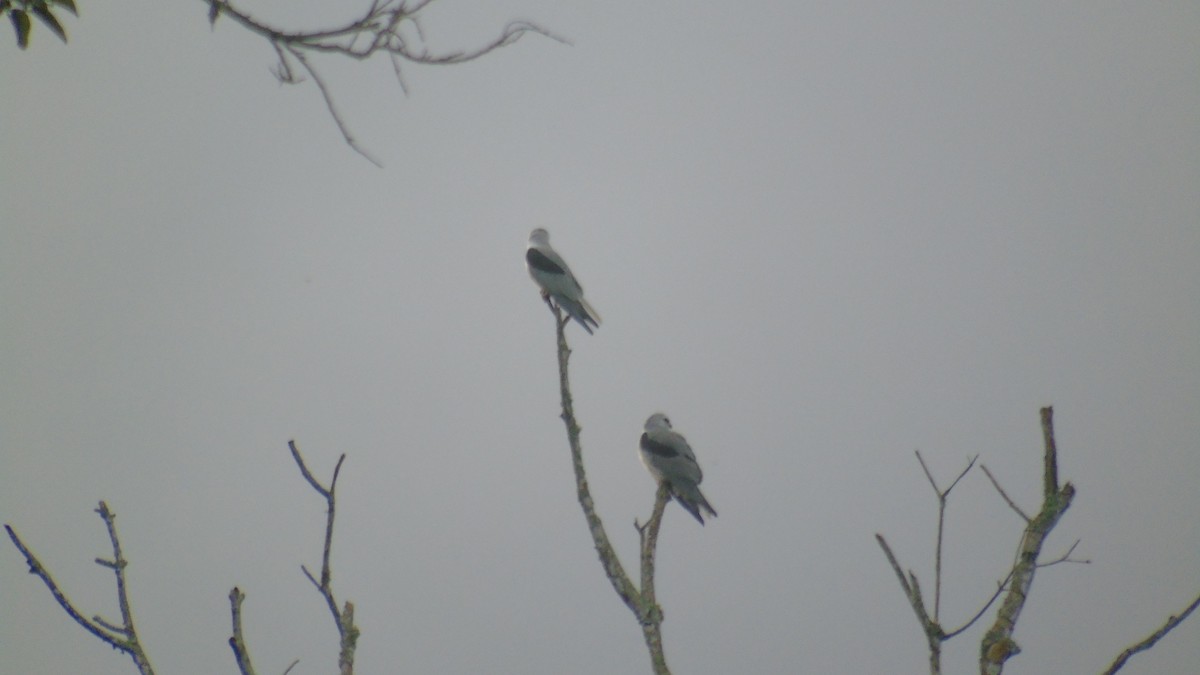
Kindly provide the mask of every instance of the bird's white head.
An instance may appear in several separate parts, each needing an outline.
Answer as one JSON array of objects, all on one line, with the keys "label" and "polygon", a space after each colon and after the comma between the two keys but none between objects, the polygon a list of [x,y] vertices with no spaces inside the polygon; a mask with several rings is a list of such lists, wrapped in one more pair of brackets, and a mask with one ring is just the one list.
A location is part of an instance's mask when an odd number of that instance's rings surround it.
[{"label": "bird's white head", "polygon": [[531,233],[529,239],[529,244],[541,246],[548,245],[549,236],[547,230],[540,228],[536,228]]},{"label": "bird's white head", "polygon": [[646,421],[644,427],[646,431],[669,429],[673,428],[672,427],[670,420],[664,413],[656,412],[649,417]]}]

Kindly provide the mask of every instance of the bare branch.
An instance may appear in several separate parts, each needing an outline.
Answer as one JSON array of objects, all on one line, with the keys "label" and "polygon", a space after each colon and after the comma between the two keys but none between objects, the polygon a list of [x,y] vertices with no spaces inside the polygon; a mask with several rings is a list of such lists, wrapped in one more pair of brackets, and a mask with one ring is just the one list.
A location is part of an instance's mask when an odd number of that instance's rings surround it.
[{"label": "bare branch", "polygon": [[1056,446],[1053,435],[1052,409],[1047,407],[1040,410],[1045,442],[1043,487],[1044,499],[1041,510],[1025,529],[1017,559],[1012,571],[1012,582],[999,608],[995,622],[985,635],[981,644],[980,670],[982,675],[1000,675],[1006,661],[1021,650],[1012,638],[1018,619],[1028,596],[1037,567],[1037,560],[1046,538],[1070,505],[1075,494],[1075,487],[1069,483],[1058,488]]},{"label": "bare branch", "polygon": [[122,633],[126,635],[126,642],[129,646],[129,653],[142,675],[152,675],[153,669],[140,643],[134,624],[131,607],[128,598],[125,570],[127,562],[122,556],[120,544],[115,525],[115,515],[103,500],[96,510],[105,523],[113,549],[113,567],[117,585],[118,599],[123,625]]},{"label": "bare branch", "polygon": [[124,627],[116,625],[104,619],[98,615],[94,615],[92,619],[96,624],[112,632],[124,634],[126,630]]},{"label": "bare branch", "polygon": [[982,617],[1004,590],[1011,579],[1013,573],[1011,568],[1005,579],[997,584],[997,589],[980,610],[968,621],[962,626],[946,633],[944,640],[948,640],[968,630],[978,619]]},{"label": "bare branch", "polygon": [[917,449],[915,454],[938,499],[938,520],[935,553],[935,598],[933,618],[935,622],[940,620],[940,599],[942,583],[942,555],[945,512],[948,496],[952,490],[970,470],[978,460],[978,455],[972,456],[967,465],[945,490],[940,489],[932,474],[920,453]]},{"label": "bare branch", "polygon": [[248,649],[244,641],[241,616],[241,604],[245,597],[238,587],[234,587],[229,594],[232,622],[232,634],[228,642],[235,655],[235,659],[241,675],[256,675],[251,662]]},{"label": "bare branch", "polygon": [[94,562],[113,571],[116,578],[118,601],[122,618],[122,626],[117,626],[96,616],[93,620],[88,620],[69,600],[48,571],[19,537],[10,525],[5,525],[5,529],[13,543],[25,558],[31,573],[42,579],[58,603],[75,622],[113,648],[130,656],[141,675],[153,675],[154,670],[137,636],[127,592],[125,569],[127,562],[122,555],[118,536],[115,527],[115,514],[109,509],[104,501],[100,501],[96,511],[105,523],[113,550],[113,557],[111,561],[98,558]]},{"label": "bare branch", "polygon": [[893,569],[899,581],[904,592],[910,603],[926,637],[930,655],[931,675],[939,675],[941,671],[940,664],[941,644],[946,638],[941,628],[935,620],[931,619],[926,609],[920,591],[916,576],[910,571],[906,577],[904,572],[883,536],[876,532],[876,539]]},{"label": "bare branch", "polygon": [[1043,568],[1048,567],[1062,563],[1087,564],[1091,563],[1091,559],[1074,559],[1070,557],[1073,552],[1081,541],[1080,538],[1076,540],[1063,555],[1053,560],[1045,562],[1039,562],[1036,567]]},{"label": "bare branch", "polygon": [[641,598],[643,607],[647,608],[646,614],[641,620],[644,638],[651,657],[653,672],[662,675],[669,675],[662,642],[661,627],[663,613],[656,600],[654,581],[657,539],[666,506],[671,498],[667,483],[660,483],[656,495],[651,518],[644,527],[639,528],[641,549]]},{"label": "bare branch", "polygon": [[1043,494],[1046,499],[1052,499],[1059,491],[1057,461],[1057,451],[1053,428],[1053,408],[1048,406],[1040,409],[1040,415],[1045,447],[1044,460]]},{"label": "bare branch", "polygon": [[[330,90],[316,68],[306,57],[311,53],[333,54],[363,61],[378,53],[387,54],[391,60],[400,86],[407,94],[407,88],[400,73],[399,60],[424,65],[448,65],[468,62],[514,43],[527,34],[535,34],[570,46],[570,42],[534,22],[519,20],[510,22],[494,40],[472,50],[435,53],[430,50],[419,19],[421,11],[432,4],[433,0],[419,0],[409,3],[404,0],[374,0],[362,15],[334,28],[310,31],[297,31],[280,28],[261,21],[226,0],[203,0],[209,7],[208,21],[214,25],[219,16],[226,16],[237,24],[267,40],[273,47],[279,59],[273,71],[282,83],[296,83],[300,81],[292,70],[288,56],[294,57],[308,73],[320,91],[328,109],[346,143],[354,150],[381,168],[381,163],[358,144],[335,105]],[[410,40],[402,30],[408,24],[412,25],[416,40]]]},{"label": "bare branch", "polygon": [[1128,659],[1138,653],[1150,649],[1162,638],[1185,620],[1200,604],[1200,596],[1198,596],[1178,615],[1172,615],[1162,626],[1140,642],[1124,650],[1102,675],[1111,675],[1123,668]]},{"label": "bare branch", "polygon": [[[897,576],[899,581],[906,596],[911,600],[913,596],[912,590],[903,571],[882,534],[876,533],[875,537],[883,550],[885,555]],[[919,608],[914,605],[914,609],[920,619],[925,611],[923,606]]]},{"label": "bare branch", "polygon": [[643,599],[652,604],[655,600],[654,579],[657,539],[665,509],[670,500],[670,493],[668,485],[664,482],[660,482],[656,494],[655,502],[652,509],[652,516],[645,526],[638,526],[635,519],[635,526],[638,530],[640,537],[641,563],[641,592]]},{"label": "bare branch", "polygon": [[1031,521],[1030,517],[1022,511],[1003,489],[985,465],[981,465],[981,468],[987,476],[993,485],[1010,507],[1027,523]]},{"label": "bare branch", "polygon": [[[635,616],[642,627],[655,675],[669,675],[661,640],[662,611],[653,600],[653,568],[654,548],[666,501],[660,485],[653,515],[645,527],[635,524],[642,538],[643,589],[639,590],[630,579],[623,567],[596,512],[587,481],[583,461],[579,427],[574,414],[568,374],[568,363],[571,351],[565,339],[565,326],[570,317],[565,317],[558,306],[543,294],[545,300],[555,318],[561,401],[562,412],[560,416],[566,428],[576,482],[577,497],[582,509],[600,561],[611,584],[618,595]],[[649,597],[644,593],[647,589],[651,592]]]},{"label": "bare branch", "polygon": [[330,92],[324,80],[308,61],[303,52],[289,44],[286,49],[309,74],[318,88],[325,102],[329,112],[347,144],[355,151],[379,168],[383,168],[382,163],[358,144],[346,125],[337,108]]},{"label": "bare branch", "polygon": [[109,634],[98,625],[90,621],[79,612],[69,600],[48,571],[40,562],[35,555],[18,536],[11,526],[5,524],[5,529],[16,547],[24,557],[29,568],[29,572],[39,577],[46,585],[57,602],[72,619],[86,630],[114,648],[128,653],[126,647],[120,639]]},{"label": "bare branch", "polygon": [[334,523],[336,511],[336,485],[345,454],[341,455],[337,461],[329,487],[326,488],[317,481],[305,463],[294,441],[289,441],[289,448],[293,457],[306,481],[327,501],[327,517],[321,569],[319,582],[302,564],[302,571],[325,600],[336,623],[340,638],[339,669],[340,675],[352,675],[354,654],[360,630],[354,625],[353,618],[354,609],[352,603],[346,602],[340,613],[331,586],[331,566],[330,562]]}]

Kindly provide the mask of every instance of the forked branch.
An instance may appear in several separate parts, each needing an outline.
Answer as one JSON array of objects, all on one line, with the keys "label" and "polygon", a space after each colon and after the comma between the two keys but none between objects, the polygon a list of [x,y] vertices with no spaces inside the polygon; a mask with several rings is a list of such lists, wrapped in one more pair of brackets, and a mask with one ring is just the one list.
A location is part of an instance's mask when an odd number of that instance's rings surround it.
[{"label": "forked branch", "polygon": [[322,486],[308,468],[301,455],[294,441],[289,441],[289,448],[293,457],[307,482],[327,501],[327,517],[321,568],[319,581],[303,564],[301,567],[303,572],[325,600],[337,627],[340,639],[339,657],[338,662],[340,675],[352,675],[355,653],[359,630],[354,623],[354,605],[347,600],[340,612],[331,585],[332,568],[330,563],[333,533],[336,510],[336,485],[345,454],[341,455],[337,461],[329,487]]},{"label": "forked branch", "polygon": [[128,562],[124,559],[115,526],[115,515],[102,500],[96,510],[106,525],[113,551],[111,560],[95,558],[96,564],[112,570],[115,575],[119,608],[121,615],[121,624],[117,625],[97,615],[88,620],[69,600],[48,571],[8,524],[4,527],[13,543],[25,558],[31,573],[39,577],[46,585],[58,603],[76,623],[115,649],[126,654],[132,659],[141,675],[153,675],[154,671],[137,634],[129,601],[125,571]]},{"label": "forked branch", "polygon": [[[322,485],[308,468],[294,441],[289,441],[289,449],[305,480],[327,502],[327,515],[321,568],[319,581],[305,566],[301,566],[303,573],[316,588],[329,608],[339,632],[340,644],[338,664],[340,675],[353,675],[354,657],[359,630],[354,624],[353,617],[354,609],[352,603],[346,602],[343,610],[339,612],[331,584],[332,573],[331,560],[333,529],[336,512],[336,486],[341,467],[346,457],[343,453],[337,461],[329,487]],[[241,615],[241,606],[245,596],[239,588],[234,587],[229,594],[233,629],[229,642],[241,675],[255,675],[243,635]],[[294,661],[285,672],[290,671],[298,661]]]},{"label": "forked branch", "polygon": [[[1070,505],[1075,494],[1075,487],[1068,482],[1060,487],[1058,483],[1057,452],[1053,428],[1053,409],[1045,406],[1040,412],[1044,439],[1043,476],[1043,504],[1038,514],[1028,521],[1012,571],[1012,579],[1008,592],[1002,601],[995,621],[982,640],[980,652],[980,668],[982,675],[1000,675],[1006,661],[1021,650],[1012,637],[1021,612],[1029,594],[1038,565],[1038,558],[1046,538]],[[1020,511],[1005,494],[1006,501],[1016,510]],[[1000,486],[992,479],[998,490]]]},{"label": "forked branch", "polygon": [[641,626],[655,675],[669,675],[661,635],[662,610],[656,603],[654,593],[654,561],[658,532],[669,495],[664,487],[660,485],[651,518],[645,526],[634,523],[640,534],[642,585],[640,590],[627,575],[608,537],[595,508],[588,485],[583,461],[579,427],[574,414],[568,374],[568,363],[571,351],[565,339],[565,326],[569,319],[552,300],[545,300],[554,316],[557,330],[557,347],[562,411],[561,417],[566,427],[576,482],[577,497],[582,509],[598,555],[607,576],[617,594],[636,617]]},{"label": "forked branch", "polygon": [[363,61],[377,54],[388,54],[401,89],[406,90],[401,70],[402,62],[427,65],[447,65],[468,62],[514,43],[527,34],[537,34],[565,44],[570,43],[536,23],[523,20],[512,21],[491,41],[473,49],[442,52],[434,52],[428,46],[421,23],[421,12],[435,0],[373,0],[364,13],[337,27],[307,31],[288,30],[262,21],[227,0],[203,0],[209,7],[209,22],[214,25],[222,15],[267,40],[275,51],[279,60],[273,70],[281,83],[301,83],[292,64],[293,59],[307,72],[321,93],[330,114],[347,144],[378,167],[381,163],[358,144],[335,105],[329,87],[308,58],[310,54],[334,54]]}]

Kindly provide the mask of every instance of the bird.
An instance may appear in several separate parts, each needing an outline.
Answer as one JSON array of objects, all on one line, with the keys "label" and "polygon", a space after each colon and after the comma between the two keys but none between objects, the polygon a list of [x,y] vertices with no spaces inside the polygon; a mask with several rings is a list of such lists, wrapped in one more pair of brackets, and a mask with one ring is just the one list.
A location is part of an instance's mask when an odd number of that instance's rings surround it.
[{"label": "bird", "polygon": [[685,438],[673,429],[670,420],[664,413],[656,412],[647,419],[640,440],[640,453],[643,464],[657,480],[667,484],[671,494],[677,502],[703,525],[702,509],[715,518],[717,514],[698,487],[702,480],[702,472],[691,448]]},{"label": "bird", "polygon": [[588,334],[594,334],[592,329],[600,325],[600,316],[584,298],[582,288],[561,256],[549,245],[549,233],[544,228],[536,228],[530,234],[526,256],[527,269],[531,277],[541,289],[543,298],[551,298],[586,330]]}]

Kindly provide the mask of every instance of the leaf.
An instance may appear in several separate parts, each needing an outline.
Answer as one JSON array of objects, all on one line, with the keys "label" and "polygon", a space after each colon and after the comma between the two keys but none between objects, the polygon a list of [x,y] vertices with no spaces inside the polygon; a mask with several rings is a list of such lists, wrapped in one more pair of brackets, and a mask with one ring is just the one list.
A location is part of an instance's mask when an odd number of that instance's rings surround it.
[{"label": "leaf", "polygon": [[65,30],[45,4],[37,4],[33,6],[33,13],[65,43],[67,42],[67,36]]},{"label": "leaf", "polygon": [[29,17],[25,11],[18,9],[14,9],[9,12],[9,17],[15,29],[19,48],[26,49],[28,45],[29,35],[31,24]]},{"label": "leaf", "polygon": [[56,4],[65,8],[73,14],[73,15],[78,16],[77,9],[74,0],[47,0],[49,4]]},{"label": "leaf", "polygon": [[11,5],[10,0],[0,0],[0,15],[8,11]]}]

